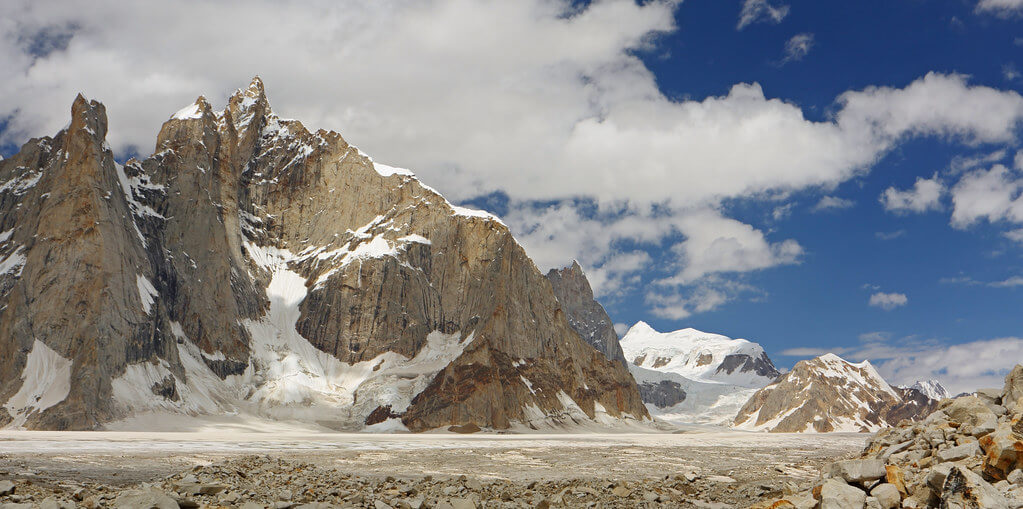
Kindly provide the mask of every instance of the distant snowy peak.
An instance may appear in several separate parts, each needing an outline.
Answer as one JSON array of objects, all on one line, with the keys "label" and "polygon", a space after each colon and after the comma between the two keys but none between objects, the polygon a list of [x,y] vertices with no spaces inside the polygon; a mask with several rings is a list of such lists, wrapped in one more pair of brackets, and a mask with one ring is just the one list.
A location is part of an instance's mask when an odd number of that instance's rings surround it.
[{"label": "distant snowy peak", "polygon": [[759,344],[743,339],[732,339],[723,335],[708,333],[689,328],[666,333],[659,332],[641,320],[631,328],[621,340],[621,346],[627,360],[634,365],[651,370],[678,374],[695,381],[726,383],[749,388],[759,388],[771,382],[780,374]]},{"label": "distant snowy peak", "polygon": [[929,379],[931,380],[918,381],[908,388],[914,389],[931,399],[940,401],[940,400],[952,397],[952,394],[937,380]]},{"label": "distant snowy peak", "polygon": [[915,397],[915,391],[891,387],[868,361],[852,363],[830,353],[813,359],[801,361],[790,371],[752,396],[736,417],[735,428],[777,432],[871,432],[904,419],[912,419],[925,414],[934,406],[934,401]]}]

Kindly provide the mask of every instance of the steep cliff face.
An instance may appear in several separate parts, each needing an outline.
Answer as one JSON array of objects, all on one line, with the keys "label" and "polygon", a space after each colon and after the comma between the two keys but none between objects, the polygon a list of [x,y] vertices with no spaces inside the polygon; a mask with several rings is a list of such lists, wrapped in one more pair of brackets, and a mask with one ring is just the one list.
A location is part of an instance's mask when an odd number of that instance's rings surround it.
[{"label": "steep cliff face", "polygon": [[[138,211],[121,189],[125,179],[104,142],[107,127],[104,106],[80,96],[74,101],[70,126],[55,137],[30,140],[17,155],[0,163],[0,236],[3,240],[0,276],[0,394],[13,424],[32,428],[63,429],[91,428],[117,414],[112,399],[95,398],[95,394],[111,394],[111,380],[129,363],[156,356],[174,356],[169,343],[155,330],[156,322],[144,309],[138,287],[139,278],[152,276],[141,236],[131,226]],[[22,378],[33,383],[19,383]]]},{"label": "steep cliff face", "polygon": [[308,420],[347,430],[370,425],[417,430],[461,424],[500,428],[648,417],[628,370],[587,345],[572,328],[551,287],[501,221],[487,213],[455,207],[407,171],[376,163],[334,132],[307,130],[300,122],[275,116],[258,79],[217,112],[201,97],[162,126],[153,156],[117,165],[104,142],[106,118],[101,104],[76,99],[71,126],[52,139],[31,140],[17,156],[0,163],[0,401],[7,401],[5,424],[46,429],[91,429],[113,419],[151,411],[199,414],[233,411]]},{"label": "steep cliff face", "polygon": [[590,284],[578,262],[574,261],[571,265],[562,269],[551,269],[546,276],[553,288],[554,292],[574,330],[588,343],[602,353],[608,359],[628,366],[612,321],[606,311],[594,298]]}]

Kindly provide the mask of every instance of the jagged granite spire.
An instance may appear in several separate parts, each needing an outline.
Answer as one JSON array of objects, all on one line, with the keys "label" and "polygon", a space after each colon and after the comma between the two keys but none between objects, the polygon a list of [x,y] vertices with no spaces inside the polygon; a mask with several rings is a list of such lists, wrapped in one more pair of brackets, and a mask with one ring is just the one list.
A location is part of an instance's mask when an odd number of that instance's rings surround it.
[{"label": "jagged granite spire", "polygon": [[29,141],[16,156],[0,162],[0,404],[0,425],[45,429],[94,429],[109,421],[150,411],[195,414],[252,413],[271,418],[303,419],[339,429],[360,429],[368,424],[417,431],[453,425],[522,429],[647,419],[635,382],[620,362],[611,362],[578,338],[550,286],[499,218],[454,206],[407,171],[378,165],[334,132],[310,132],[299,122],[276,117],[258,77],[217,112],[203,96],[173,115],[161,128],[153,156],[118,166],[104,141],[106,118],[100,103],[76,99],[71,127],[54,137]]},{"label": "jagged granite spire", "polygon": [[579,263],[575,259],[570,266],[560,269],[551,269],[546,276],[550,282],[571,326],[589,344],[598,350],[608,359],[620,363],[627,368],[627,362],[620,346],[613,322],[605,310],[594,298],[592,289]]}]

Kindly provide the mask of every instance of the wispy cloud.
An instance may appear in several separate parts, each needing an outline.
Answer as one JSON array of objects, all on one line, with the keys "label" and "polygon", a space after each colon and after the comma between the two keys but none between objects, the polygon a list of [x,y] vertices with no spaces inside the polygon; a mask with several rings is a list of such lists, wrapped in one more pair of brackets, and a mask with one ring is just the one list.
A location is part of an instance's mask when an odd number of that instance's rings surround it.
[{"label": "wispy cloud", "polygon": [[893,240],[899,238],[903,236],[907,233],[904,229],[894,231],[890,232],[875,232],[875,237],[881,240]]},{"label": "wispy cloud", "polygon": [[1019,228],[1021,229],[1017,229],[1005,232],[1003,234],[1006,238],[1015,242],[1023,243],[1023,228]]},{"label": "wispy cloud", "polygon": [[1019,276],[1014,276],[1005,280],[988,283],[988,286],[999,288],[1009,288],[1014,287],[1023,286],[1023,277]]},{"label": "wispy cloud", "polygon": [[814,45],[814,35],[811,33],[802,33],[794,36],[787,41],[785,45],[785,54],[781,62],[783,64],[794,61],[799,61],[806,57]]},{"label": "wispy cloud", "polygon": [[1021,74],[1019,70],[1012,64],[1004,64],[1002,68],[1003,77],[1008,81],[1014,81],[1020,78]]},{"label": "wispy cloud", "polygon": [[861,342],[868,343],[876,343],[881,342],[888,341],[892,336],[890,332],[880,331],[873,331],[860,334],[858,338]]},{"label": "wispy cloud", "polygon": [[815,357],[829,353],[840,355],[851,350],[843,347],[827,348],[805,347],[796,347],[780,351],[780,355],[796,357]]},{"label": "wispy cloud", "polygon": [[739,18],[737,26],[737,30],[741,30],[751,24],[761,22],[780,23],[789,13],[790,7],[785,4],[772,5],[771,0],[745,0]]},{"label": "wispy cloud", "polygon": [[850,208],[854,206],[855,202],[849,199],[846,199],[833,196],[824,196],[811,210],[815,212],[840,210]]},{"label": "wispy cloud", "polygon": [[977,5],[976,10],[979,13],[990,13],[1000,17],[1011,17],[1023,14],[1023,0],[980,0]]},{"label": "wispy cloud", "polygon": [[982,166],[992,163],[998,162],[1004,159],[1007,154],[1006,149],[1000,149],[986,154],[969,156],[957,156],[953,157],[948,168],[954,173],[960,173]]},{"label": "wispy cloud", "polygon": [[790,216],[794,208],[795,203],[790,203],[773,208],[771,213],[771,217],[776,221],[782,220]]},{"label": "wispy cloud", "polygon": [[1015,275],[1002,280],[992,281],[981,281],[965,275],[951,277],[944,277],[938,280],[940,284],[962,285],[971,286],[984,286],[994,288],[1010,288],[1023,286],[1023,276]]}]

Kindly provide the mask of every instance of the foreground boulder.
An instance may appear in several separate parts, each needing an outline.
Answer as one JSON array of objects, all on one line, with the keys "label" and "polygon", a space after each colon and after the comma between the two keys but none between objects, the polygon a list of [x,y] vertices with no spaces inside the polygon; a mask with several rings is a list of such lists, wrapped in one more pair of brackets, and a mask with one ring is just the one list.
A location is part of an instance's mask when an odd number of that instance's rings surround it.
[{"label": "foreground boulder", "polygon": [[871,440],[860,458],[835,462],[824,469],[821,480],[812,490],[759,504],[755,507],[795,507],[794,500],[805,500],[805,493],[813,494],[819,508],[836,507],[859,509],[870,507],[892,508],[896,507],[913,508],[938,507],[947,508],[1023,508],[1023,410],[1019,405],[1003,406],[1003,395],[1013,396],[1023,367],[1017,366],[1006,379],[1006,388],[942,401],[938,409],[917,422],[906,420],[893,427],[881,430]]}]

